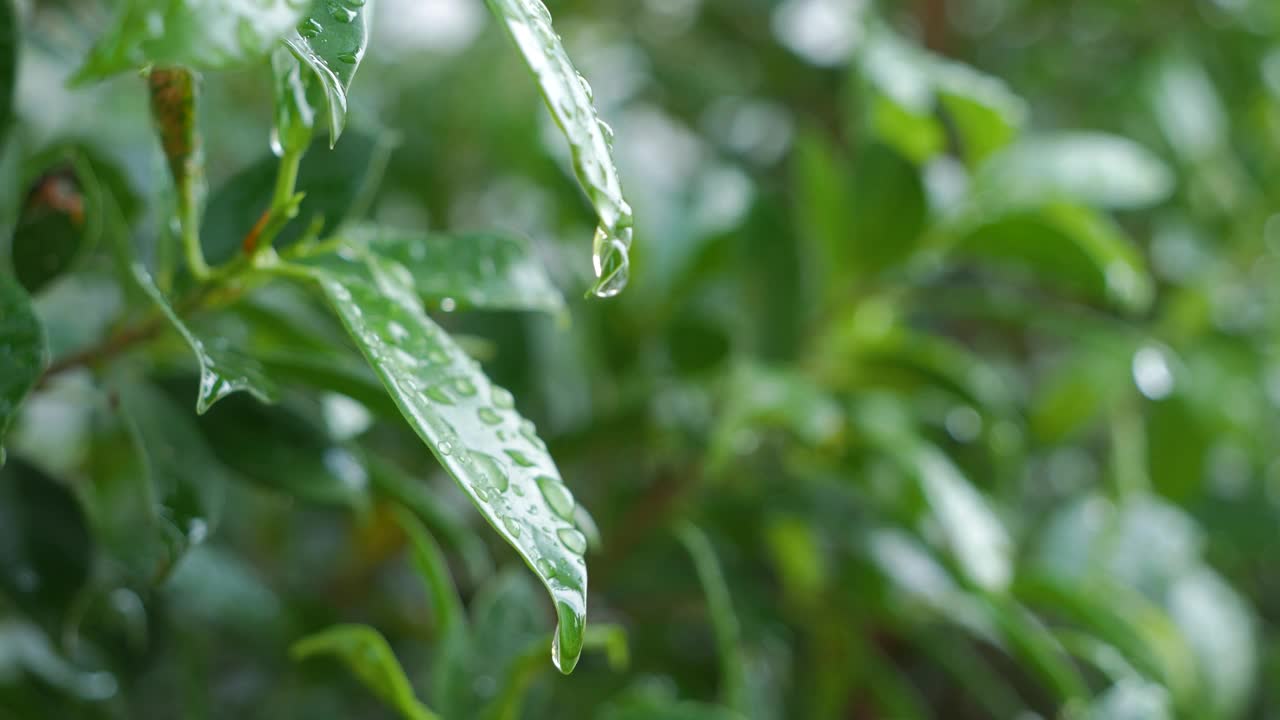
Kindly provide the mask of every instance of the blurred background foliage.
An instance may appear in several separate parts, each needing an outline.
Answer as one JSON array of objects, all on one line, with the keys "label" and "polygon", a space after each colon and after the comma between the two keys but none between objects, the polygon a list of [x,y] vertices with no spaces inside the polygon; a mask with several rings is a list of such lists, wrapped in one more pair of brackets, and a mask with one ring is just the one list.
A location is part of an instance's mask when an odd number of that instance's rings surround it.
[{"label": "blurred background foliage", "polygon": [[[10,435],[0,490],[0,718],[455,718],[750,719],[815,718],[1280,718],[1280,6],[1272,0],[625,0],[547,2],[615,137],[615,154],[638,221],[631,286],[615,300],[586,300],[593,215],[568,170],[567,151],[518,58],[479,0],[379,0],[369,55],[353,87],[349,128],[334,150],[313,149],[299,179],[308,199],[297,225],[362,218],[419,230],[505,232],[527,237],[563,298],[542,287],[541,313],[467,312],[465,295],[435,313],[536,423],[574,494],[594,518],[588,651],[574,676],[557,677],[546,657],[551,604],[418,441],[311,297],[268,289],[206,328],[261,360],[285,387],[278,405],[236,395],[197,420],[186,408],[198,377],[177,338],[166,336],[95,371],[66,372],[31,396]],[[55,359],[102,340],[138,300],[116,280],[103,236],[123,232],[150,248],[167,232],[169,180],[148,116],[145,82],[130,74],[87,88],[65,85],[112,12],[94,0],[18,2],[23,30],[14,121],[1,169],[5,188],[66,187],[82,202],[3,210],[16,223],[8,260],[34,298]],[[256,68],[205,74],[202,122],[213,192],[203,231],[211,260],[227,260],[270,196],[271,77]],[[175,465],[199,468],[197,486],[148,488],[174,512],[159,519],[136,507],[137,485]],[[136,409],[127,428],[114,404]]]}]

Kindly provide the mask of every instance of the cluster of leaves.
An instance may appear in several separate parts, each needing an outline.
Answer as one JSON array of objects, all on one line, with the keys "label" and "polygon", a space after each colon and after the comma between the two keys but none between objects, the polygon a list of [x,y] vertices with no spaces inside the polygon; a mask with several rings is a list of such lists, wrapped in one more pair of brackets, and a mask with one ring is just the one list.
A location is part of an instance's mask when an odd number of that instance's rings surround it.
[{"label": "cluster of leaves", "polygon": [[[55,1],[18,13],[0,0],[0,117],[7,120],[19,47],[18,112],[0,161],[0,430],[9,455],[0,476],[0,717],[571,717],[688,719],[893,717],[1236,718],[1276,711],[1279,591],[1268,568],[1280,516],[1276,273],[1280,252],[1280,17],[1269,3],[1010,2],[891,4],[820,0],[552,4],[598,94],[574,70],[540,0],[488,0],[492,29],[449,49],[382,48],[371,0]],[[644,224],[635,230],[596,103],[619,127],[618,163]],[[411,3],[380,0],[386,28],[431,20]],[[42,66],[79,83],[70,91],[40,87]],[[611,303],[564,301],[585,286]],[[591,623],[585,625],[588,551],[592,550]],[[580,247],[596,226],[591,273]]]}]

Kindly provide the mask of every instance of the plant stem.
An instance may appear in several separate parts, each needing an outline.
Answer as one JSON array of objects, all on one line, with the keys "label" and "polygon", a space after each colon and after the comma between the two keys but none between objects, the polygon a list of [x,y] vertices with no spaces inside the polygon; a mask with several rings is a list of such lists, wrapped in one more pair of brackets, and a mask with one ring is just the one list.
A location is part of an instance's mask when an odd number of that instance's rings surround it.
[{"label": "plant stem", "polygon": [[194,73],[186,68],[170,67],[153,69],[148,78],[152,114],[177,192],[178,217],[184,254],[188,268],[195,277],[202,280],[209,276],[210,269],[204,256],[199,237],[200,214],[205,189],[203,155],[197,121],[198,82]]}]

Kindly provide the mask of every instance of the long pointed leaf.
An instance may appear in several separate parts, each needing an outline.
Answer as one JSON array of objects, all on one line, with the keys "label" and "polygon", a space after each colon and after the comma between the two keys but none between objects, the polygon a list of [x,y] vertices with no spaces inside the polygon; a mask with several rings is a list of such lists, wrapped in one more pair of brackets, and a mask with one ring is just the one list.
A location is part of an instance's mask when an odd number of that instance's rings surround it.
[{"label": "long pointed leaf", "polygon": [[426,315],[407,270],[392,261],[348,249],[337,255],[314,257],[306,264],[283,266],[279,271],[294,277],[303,276],[317,283],[415,431],[468,494],[484,516],[537,573],[555,601],[559,624],[552,659],[563,672],[571,672],[581,651],[586,609],[587,572],[584,557],[586,538],[573,524],[574,501],[532,425],[515,411],[511,393],[494,385],[449,335]]},{"label": "long pointed leaf", "polygon": [[328,104],[331,133],[330,144],[335,143],[345,127],[347,108],[347,94],[368,45],[368,23],[373,4],[372,0],[316,0],[311,13],[284,41],[303,65],[311,71],[322,87]]},{"label": "long pointed leaf", "polygon": [[575,69],[552,25],[551,15],[541,0],[486,0],[491,11],[504,24],[538,82],[550,111],[569,142],[578,179],[591,199],[600,220],[593,247],[595,272],[598,280],[593,292],[602,298],[618,294],[625,286],[629,277],[629,249],[631,244],[633,219],[631,208],[624,198],[617,170],[612,159],[612,131],[598,118],[589,84]]}]

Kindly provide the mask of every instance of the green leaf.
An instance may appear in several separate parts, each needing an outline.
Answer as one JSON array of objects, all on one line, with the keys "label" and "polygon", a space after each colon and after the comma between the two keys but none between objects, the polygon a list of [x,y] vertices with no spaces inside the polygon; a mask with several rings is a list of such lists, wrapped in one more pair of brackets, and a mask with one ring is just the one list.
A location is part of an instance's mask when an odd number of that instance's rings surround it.
[{"label": "green leaf", "polygon": [[197,413],[204,414],[218,401],[235,392],[247,392],[266,404],[274,402],[279,390],[256,360],[242,354],[230,345],[225,338],[204,339],[196,335],[172,308],[143,265],[135,263],[132,268],[134,279],[160,310],[165,317],[182,336],[195,354],[200,367],[200,384],[196,407]]},{"label": "green leaf", "polygon": [[37,176],[27,184],[26,196],[13,235],[11,251],[15,275],[30,293],[38,293],[55,279],[71,270],[97,243],[102,235],[104,223],[104,201],[103,190],[86,155],[75,147],[62,147],[43,154],[32,162]]},{"label": "green leaf", "polygon": [[373,628],[359,625],[339,625],[307,637],[294,644],[290,652],[294,660],[300,661],[323,655],[332,655],[347,665],[373,693],[396,710],[407,720],[437,720],[438,716],[417,700],[412,686],[384,637]]},{"label": "green leaf", "polygon": [[4,144],[13,111],[15,90],[17,79],[17,68],[19,48],[19,33],[18,20],[13,0],[0,0],[0,152],[3,152]]},{"label": "green leaf", "polygon": [[359,510],[368,508],[370,477],[361,458],[350,449],[331,442],[317,420],[285,405],[263,405],[247,397],[231,397],[200,419],[200,426],[220,459],[243,479],[309,503],[338,506]]},{"label": "green leaf", "polygon": [[373,226],[359,226],[343,232],[342,239],[366,247],[377,254],[395,261],[409,270],[419,293],[428,305],[491,310],[537,310],[558,314],[565,311],[563,298],[525,240],[514,235],[491,233],[473,233],[454,235],[420,233]]},{"label": "green leaf", "polygon": [[828,142],[815,133],[802,136],[797,163],[797,186],[801,211],[801,231],[817,245],[819,269],[836,301],[841,301],[851,282],[897,266],[915,251],[921,239],[927,214],[925,190],[918,168],[889,145],[874,141],[863,144],[850,163]]},{"label": "green leaf", "polygon": [[1167,690],[1158,685],[1138,679],[1133,679],[1118,683],[1096,698],[1084,716],[1084,720],[1171,720],[1174,716]]},{"label": "green leaf", "polygon": [[936,113],[943,110],[952,122],[961,155],[970,167],[978,166],[992,153],[1013,139],[1025,121],[1027,105],[1001,81],[962,64],[947,60],[908,43],[884,26],[871,27],[859,53],[858,67],[873,91],[870,124],[875,135],[918,163],[928,159],[945,147],[945,130]]},{"label": "green leaf", "polygon": [[419,520],[405,508],[396,508],[395,519],[409,539],[415,567],[427,586],[435,613],[435,631],[441,636],[451,631],[455,624],[464,620],[463,606],[455,584],[450,575],[444,553]]},{"label": "green leaf", "polygon": [[297,25],[305,10],[299,0],[124,0],[111,26],[99,39],[75,78],[80,81],[99,78],[152,65],[181,65],[203,70],[223,69],[245,64],[268,54],[275,42]]},{"label": "green leaf", "polygon": [[629,279],[633,220],[631,208],[623,196],[620,179],[612,157],[612,130],[598,118],[589,84],[575,69],[552,25],[551,15],[541,0],[486,0],[491,11],[505,26],[540,86],[548,108],[569,142],[576,174],[595,207],[600,223],[593,242],[593,260],[597,283],[592,291],[599,297],[611,297],[622,291]]},{"label": "green leaf", "polygon": [[[106,672],[94,672],[81,670],[61,655],[45,633],[35,626],[19,619],[7,618],[0,622],[0,679],[7,679],[11,674],[18,673],[37,679],[51,687],[74,696],[83,701],[101,701],[112,697],[118,691],[118,684],[114,676]],[[48,707],[43,703],[38,707]]]},{"label": "green leaf", "polygon": [[1058,201],[1075,202],[1101,208],[1124,209],[1143,208],[1160,203],[1173,191],[1174,175],[1163,162],[1149,151],[1129,139],[1100,133],[1059,133],[1058,134],[1022,140],[994,156],[982,166],[974,178],[972,192],[978,205],[986,209],[996,208],[1011,209],[1032,207]]},{"label": "green leaf", "polygon": [[[300,165],[296,189],[305,196],[295,219],[281,231],[274,244],[278,249],[297,243],[310,228],[331,232],[343,222],[364,212],[363,204],[381,180],[392,146],[391,139],[385,135],[373,136],[352,130],[343,142],[330,151],[306,153]],[[269,154],[231,177],[213,193],[202,224],[201,238],[210,263],[225,263],[240,253],[242,241],[258,222],[269,204],[276,181],[279,159]]]},{"label": "green leaf", "polygon": [[1038,209],[999,215],[975,226],[962,226],[947,230],[956,233],[955,251],[961,256],[980,260],[997,267],[1022,271],[1034,282],[1044,281],[1064,290],[1111,302],[1129,311],[1138,312],[1148,307],[1154,298],[1154,283],[1138,251],[1117,224],[1099,213],[1073,205],[1053,204]]},{"label": "green leaf", "polygon": [[1225,718],[1239,717],[1248,706],[1257,680],[1258,657],[1253,614],[1245,600],[1215,572],[1206,568],[1201,568],[1184,575],[1173,584],[1167,602],[1171,618],[1186,640],[1196,658],[1207,707],[1214,717]]},{"label": "green leaf", "polygon": [[3,350],[0,354],[0,466],[5,462],[3,442],[24,399],[38,381],[47,363],[47,352],[44,331],[32,308],[30,299],[14,278],[5,273],[0,273],[0,346]]},{"label": "green leaf", "polygon": [[685,524],[678,531],[678,536],[692,560],[705,594],[721,664],[720,693],[721,700],[727,707],[746,713],[748,704],[745,685],[746,669],[739,622],[733,607],[730,590],[712,545],[705,533],[692,524]]},{"label": "green leaf", "polygon": [[316,282],[410,423],[494,527],[536,571],[555,601],[559,623],[553,660],[563,672],[571,672],[580,653],[586,608],[587,574],[584,557],[586,538],[573,524],[574,503],[542,441],[537,436],[532,424],[518,416],[510,392],[493,385],[471,358],[423,310],[407,270],[391,261],[371,255],[359,256],[359,248],[348,248],[339,255],[311,257],[309,264],[283,266],[278,271]]},{"label": "green leaf", "polygon": [[0,591],[18,607],[51,627],[59,627],[72,612],[77,598],[90,579],[95,546],[84,511],[68,487],[16,458],[0,471]]},{"label": "green leaf", "polygon": [[368,23],[373,4],[372,0],[316,0],[309,16],[300,23],[296,30],[285,36],[284,41],[298,59],[313,75],[323,89],[329,111],[331,148],[342,133],[345,126],[347,110],[347,94],[355,74],[364,56],[368,41]]}]

